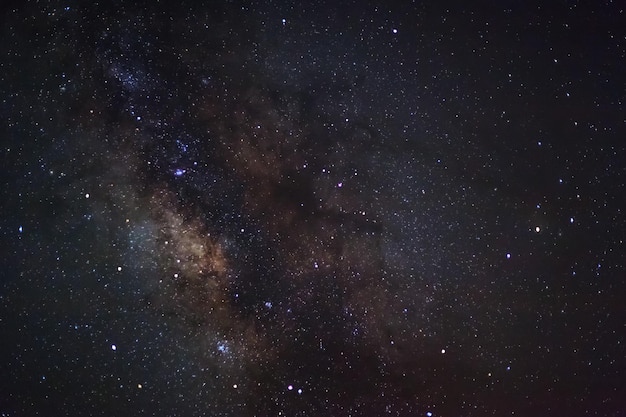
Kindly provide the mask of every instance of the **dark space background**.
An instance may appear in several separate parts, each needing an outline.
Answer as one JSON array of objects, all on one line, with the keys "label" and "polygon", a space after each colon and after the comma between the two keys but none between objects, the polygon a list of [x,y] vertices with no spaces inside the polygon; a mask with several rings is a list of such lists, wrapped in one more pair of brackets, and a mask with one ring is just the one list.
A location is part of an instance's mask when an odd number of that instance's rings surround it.
[{"label": "dark space background", "polygon": [[0,54],[0,211],[0,416],[486,416],[626,416],[626,107],[626,6],[619,1],[339,2],[335,1],[197,2],[53,1],[2,3]]}]

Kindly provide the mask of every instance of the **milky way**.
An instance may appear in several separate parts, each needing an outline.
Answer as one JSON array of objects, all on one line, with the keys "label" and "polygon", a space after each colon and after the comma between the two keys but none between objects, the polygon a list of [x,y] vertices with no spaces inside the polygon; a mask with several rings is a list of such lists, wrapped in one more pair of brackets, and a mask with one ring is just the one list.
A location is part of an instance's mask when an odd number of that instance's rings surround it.
[{"label": "milky way", "polygon": [[624,168],[624,11],[610,2],[587,7],[505,3],[486,6],[352,3],[256,5],[238,1],[206,6],[158,4],[136,6],[120,3],[84,5],[56,2],[3,7],[1,63],[3,276],[0,291],[1,374],[0,415],[356,416],[621,415],[626,411],[624,336]]}]

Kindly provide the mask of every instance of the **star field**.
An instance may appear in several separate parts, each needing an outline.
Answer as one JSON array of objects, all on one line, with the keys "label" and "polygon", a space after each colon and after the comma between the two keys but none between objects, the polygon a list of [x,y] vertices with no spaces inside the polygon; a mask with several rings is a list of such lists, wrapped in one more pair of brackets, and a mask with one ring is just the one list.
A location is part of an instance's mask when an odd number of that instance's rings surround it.
[{"label": "star field", "polygon": [[82,3],[53,1],[3,5],[0,53],[1,176],[0,371],[0,415],[343,416],[623,416],[626,410],[625,216],[626,111],[625,107],[626,13],[618,1],[553,3],[504,1],[467,4],[452,2],[209,2]]}]

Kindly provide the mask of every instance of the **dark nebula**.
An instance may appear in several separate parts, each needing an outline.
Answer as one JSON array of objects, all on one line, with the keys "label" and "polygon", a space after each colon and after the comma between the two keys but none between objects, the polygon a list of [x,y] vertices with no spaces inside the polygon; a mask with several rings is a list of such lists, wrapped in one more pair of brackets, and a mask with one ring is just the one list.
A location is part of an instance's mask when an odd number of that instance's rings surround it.
[{"label": "dark nebula", "polygon": [[574,2],[258,2],[50,2],[3,4],[0,49],[2,190],[0,304],[0,416],[383,416],[626,416],[626,233],[626,106],[626,11],[620,2],[598,1],[584,5]]}]

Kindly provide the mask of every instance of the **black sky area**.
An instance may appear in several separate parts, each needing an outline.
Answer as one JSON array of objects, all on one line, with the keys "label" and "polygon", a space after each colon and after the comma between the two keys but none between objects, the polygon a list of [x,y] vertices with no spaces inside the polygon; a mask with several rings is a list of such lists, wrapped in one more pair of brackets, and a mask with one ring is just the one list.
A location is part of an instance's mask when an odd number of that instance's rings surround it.
[{"label": "black sky area", "polygon": [[626,416],[626,217],[626,76],[626,10],[618,1],[340,2],[186,2],[51,2],[7,2],[0,6],[0,213],[0,416],[414,416],[437,417],[504,416]]}]

